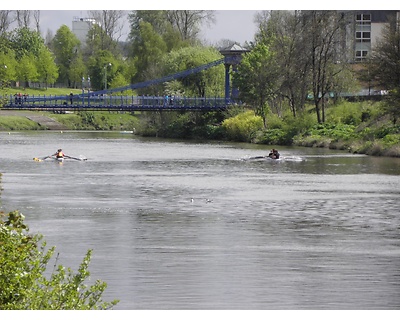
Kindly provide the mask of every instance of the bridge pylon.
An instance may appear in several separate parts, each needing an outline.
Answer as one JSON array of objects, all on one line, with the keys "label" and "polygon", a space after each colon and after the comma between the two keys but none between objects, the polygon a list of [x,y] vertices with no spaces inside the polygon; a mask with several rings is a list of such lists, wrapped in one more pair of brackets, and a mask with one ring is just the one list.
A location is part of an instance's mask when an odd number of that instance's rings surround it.
[{"label": "bridge pylon", "polygon": [[230,70],[232,65],[232,71],[235,72],[237,71],[237,65],[241,62],[243,54],[251,50],[246,49],[235,43],[228,47],[224,48],[219,51],[224,57],[225,73],[225,100],[228,104],[230,100],[238,98],[238,92],[239,92],[237,88],[233,88],[231,93],[230,78]]}]

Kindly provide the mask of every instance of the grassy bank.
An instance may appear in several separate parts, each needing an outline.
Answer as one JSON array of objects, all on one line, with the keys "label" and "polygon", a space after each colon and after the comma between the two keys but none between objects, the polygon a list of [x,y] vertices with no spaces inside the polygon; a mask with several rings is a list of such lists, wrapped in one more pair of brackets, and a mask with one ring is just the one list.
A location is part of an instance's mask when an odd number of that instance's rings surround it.
[{"label": "grassy bank", "polygon": [[[89,112],[82,112],[67,114],[54,114],[50,112],[35,112],[31,111],[30,113],[37,115],[39,114],[53,119],[62,124],[70,130],[104,130],[127,131],[136,131],[139,125],[139,121],[138,118],[130,113]],[[0,113],[0,131],[12,131],[35,130],[46,130],[46,127],[42,127],[37,123],[28,119],[26,116],[30,112],[18,111],[8,111]]]},{"label": "grassy bank", "polygon": [[30,88],[17,87],[13,88],[4,88],[0,89],[0,95],[3,96],[7,96],[16,94],[20,93],[22,94],[26,94],[32,96],[44,95],[48,96],[52,95],[68,95],[72,92],[74,94],[78,94],[83,93],[81,89],[59,88]]}]

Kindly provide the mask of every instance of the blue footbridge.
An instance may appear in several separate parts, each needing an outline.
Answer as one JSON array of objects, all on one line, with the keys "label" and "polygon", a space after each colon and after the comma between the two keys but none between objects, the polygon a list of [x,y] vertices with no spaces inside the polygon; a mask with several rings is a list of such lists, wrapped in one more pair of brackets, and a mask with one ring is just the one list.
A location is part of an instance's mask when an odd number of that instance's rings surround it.
[{"label": "blue footbridge", "polygon": [[[230,70],[236,71],[236,66],[240,63],[243,52],[244,53],[249,51],[235,44],[219,51],[225,57],[218,60],[186,70],[156,79],[128,85],[123,87],[108,89],[86,93],[82,89],[82,94],[53,96],[45,96],[11,95],[7,97],[2,97],[3,101],[3,110],[28,110],[61,112],[70,111],[151,111],[172,110],[195,111],[210,111],[225,110],[232,102],[237,93],[236,89],[230,89]],[[178,79],[184,78],[216,66],[221,64],[225,65],[225,97],[213,97],[151,96],[113,95],[113,93],[123,93],[124,91],[140,89]]]},{"label": "blue footbridge", "polygon": [[[229,72],[231,66],[235,66],[240,62],[242,53],[247,51],[242,48],[233,47],[220,51],[224,58],[190,69],[179,72],[166,76],[160,78],[121,87],[85,93],[72,95],[47,96],[11,95],[7,97],[3,97],[3,110],[22,110],[45,111],[52,111],[56,113],[63,113],[67,111],[159,111],[163,110],[204,111],[212,111],[225,110],[231,103],[232,97],[229,80]],[[172,96],[145,96],[113,95],[113,93],[123,93],[124,91],[140,89],[178,79],[184,78],[216,66],[221,64],[225,64],[225,97],[194,97]]]}]

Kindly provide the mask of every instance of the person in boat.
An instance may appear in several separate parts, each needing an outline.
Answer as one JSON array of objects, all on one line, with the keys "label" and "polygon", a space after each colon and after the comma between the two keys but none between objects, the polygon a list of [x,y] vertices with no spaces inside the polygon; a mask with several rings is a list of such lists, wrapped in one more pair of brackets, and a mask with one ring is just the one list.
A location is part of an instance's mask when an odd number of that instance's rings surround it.
[{"label": "person in boat", "polygon": [[60,158],[64,158],[65,155],[62,151],[62,149],[58,149],[58,150],[55,154],[51,155],[54,156],[58,159]]},{"label": "person in boat", "polygon": [[277,149],[272,149],[269,154],[268,157],[274,159],[279,159],[280,155]]}]

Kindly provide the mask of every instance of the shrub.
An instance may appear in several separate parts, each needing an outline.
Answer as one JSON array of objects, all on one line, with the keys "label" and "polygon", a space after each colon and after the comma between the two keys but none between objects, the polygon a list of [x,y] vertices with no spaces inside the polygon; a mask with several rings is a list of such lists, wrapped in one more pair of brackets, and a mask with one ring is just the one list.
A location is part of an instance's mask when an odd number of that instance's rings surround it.
[{"label": "shrub", "polygon": [[258,131],[263,129],[263,121],[261,117],[253,114],[255,113],[251,111],[247,111],[232,118],[227,119],[222,122],[222,126],[226,133],[227,138],[234,141],[251,142],[254,137]]}]

